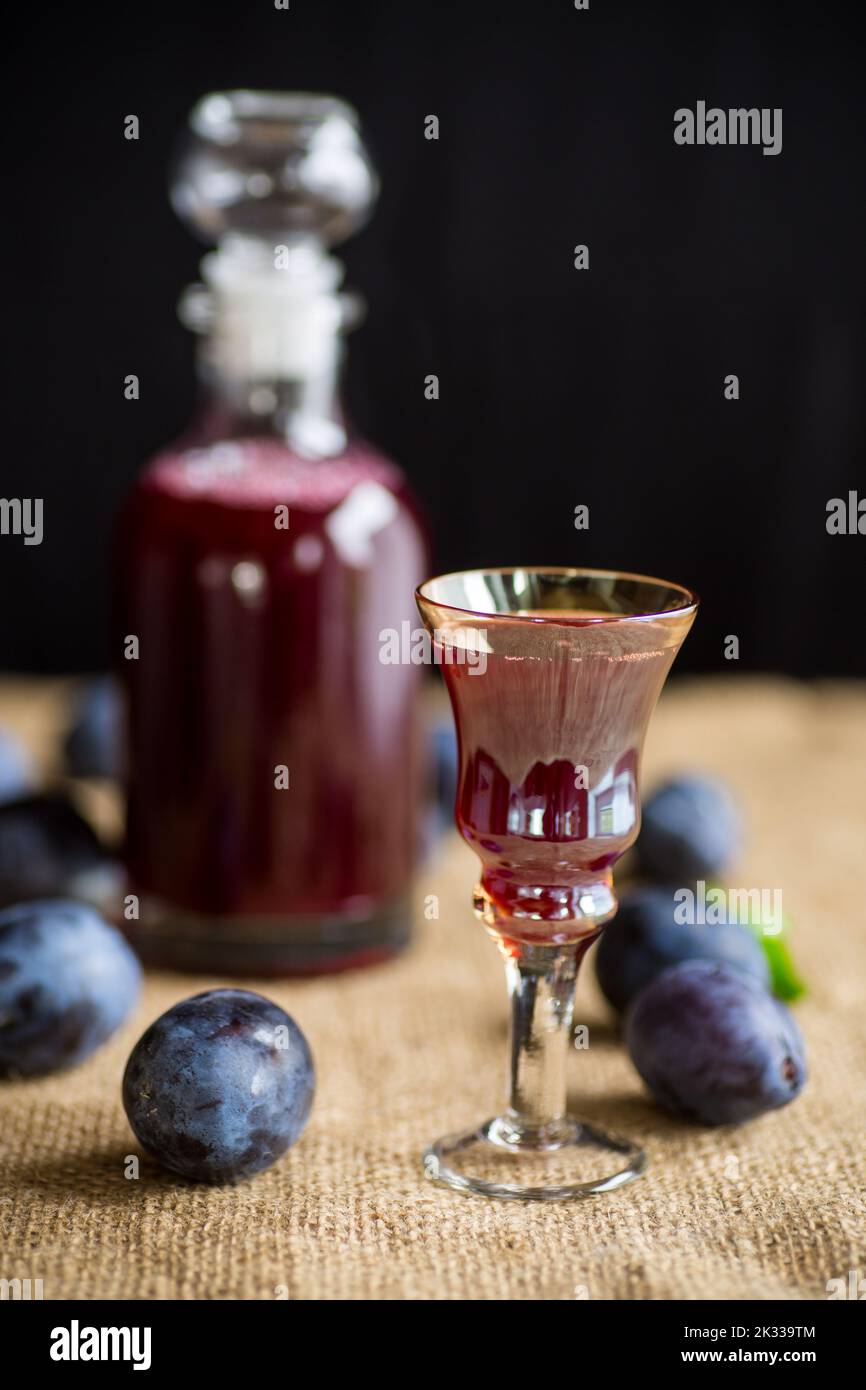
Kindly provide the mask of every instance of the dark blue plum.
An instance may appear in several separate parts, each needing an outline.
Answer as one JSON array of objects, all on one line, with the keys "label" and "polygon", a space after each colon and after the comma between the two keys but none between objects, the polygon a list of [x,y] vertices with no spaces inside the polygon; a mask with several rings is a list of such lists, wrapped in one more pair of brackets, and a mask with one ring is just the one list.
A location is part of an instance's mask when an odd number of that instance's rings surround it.
[{"label": "dark blue plum", "polygon": [[762,985],[769,988],[771,974],[765,951],[749,928],[734,922],[724,925],[679,924],[675,919],[674,887],[644,885],[623,895],[617,916],[604,928],[596,955],[596,973],[602,992],[615,1009],[623,1011],[635,995],[660,973],[681,961],[699,958],[722,961],[752,976]]},{"label": "dark blue plum", "polygon": [[80,1063],[116,1031],[136,1005],[142,976],[139,963],[120,933],[87,906],[70,901],[52,900],[16,905],[0,913],[0,1076],[35,1076]]},{"label": "dark blue plum", "polygon": [[95,679],[86,685],[77,700],[74,719],[65,737],[64,753],[68,770],[75,777],[119,777],[123,775],[123,715],[120,694],[114,679],[106,676]]},{"label": "dark blue plum", "polygon": [[648,797],[643,806],[641,828],[636,847],[641,868],[647,876],[663,883],[687,884],[698,879],[709,880],[722,876],[738,854],[742,840],[742,824],[737,804],[726,786],[715,779],[694,776],[676,779],[664,784]]},{"label": "dark blue plum", "polygon": [[800,1093],[806,1078],[805,1046],[799,1028],[790,1011],[764,989],[760,983],[728,965],[693,959],[663,972],[638,995],[626,1016],[626,1040],[633,1062],[653,1095],[666,1108],[707,1125],[741,1123],[786,1104]]},{"label": "dark blue plum", "polygon": [[457,741],[453,720],[449,718],[437,722],[431,731],[431,741],[435,778],[436,800],[441,821],[444,826],[452,827],[454,822],[458,777],[458,752]]},{"label": "dark blue plum", "polygon": [[299,1138],[311,1110],[315,1085],[312,1055],[303,1033],[281,1007],[258,994],[239,989],[215,989],[182,1001],[156,1020],[137,1043],[129,1059],[123,1082],[123,1101],[131,1127],[144,1148],[164,1166],[191,1179],[219,1183],[245,1178],[270,1166]]},{"label": "dark blue plum", "polygon": [[0,803],[18,798],[30,791],[33,781],[31,761],[18,739],[6,729],[0,729]]},{"label": "dark blue plum", "polygon": [[428,770],[428,790],[422,809],[420,832],[420,859],[425,861],[432,857],[440,843],[443,831],[454,827],[454,819],[458,772],[457,743],[453,720],[438,720],[429,731],[427,748]]},{"label": "dark blue plum", "polygon": [[99,903],[109,895],[116,876],[116,867],[93,830],[67,798],[58,794],[25,797],[0,805],[0,906],[49,897],[81,897]]}]

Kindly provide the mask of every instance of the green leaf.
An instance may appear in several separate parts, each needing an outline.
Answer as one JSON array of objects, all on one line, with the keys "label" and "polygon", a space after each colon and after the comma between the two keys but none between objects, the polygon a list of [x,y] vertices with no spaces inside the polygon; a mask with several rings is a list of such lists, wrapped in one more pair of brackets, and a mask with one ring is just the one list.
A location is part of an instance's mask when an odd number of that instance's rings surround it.
[{"label": "green leaf", "polygon": [[758,927],[759,939],[764,949],[771,972],[771,986],[774,994],[783,1001],[790,1002],[805,994],[806,988],[794,965],[790,949],[786,939],[787,923],[783,928],[783,933],[774,937],[763,934]]},{"label": "green leaf", "polygon": [[790,947],[791,929],[790,918],[782,915],[781,928],[778,932],[767,933],[764,929],[759,915],[750,914],[750,919],[747,923],[764,950],[771,971],[771,987],[775,996],[786,1002],[790,1002],[802,996],[807,990],[795,967]]},{"label": "green leaf", "polygon": [[[753,910],[749,899],[749,911],[739,917],[740,924],[749,927],[763,948],[771,972],[771,989],[775,996],[786,1002],[791,1002],[806,993],[806,987],[794,964],[790,946],[792,931],[790,918],[783,914],[779,931],[765,932],[760,915],[760,909]],[[725,888],[723,884],[714,881],[707,885],[707,889]]]}]

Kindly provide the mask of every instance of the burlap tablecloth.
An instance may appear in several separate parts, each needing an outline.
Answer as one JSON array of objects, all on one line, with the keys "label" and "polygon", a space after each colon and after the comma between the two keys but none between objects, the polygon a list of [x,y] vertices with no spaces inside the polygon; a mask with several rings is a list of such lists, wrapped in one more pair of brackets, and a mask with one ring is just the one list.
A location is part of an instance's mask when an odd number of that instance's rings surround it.
[{"label": "burlap tablecloth", "polygon": [[[418,1153],[428,1138],[490,1114],[504,1087],[506,1004],[501,962],[470,914],[473,857],[453,834],[417,881],[418,935],[414,949],[395,964],[314,982],[261,984],[302,1024],[314,1050],[320,1083],[311,1123],[298,1146],[276,1167],[241,1186],[215,1190],[178,1181],[145,1158],[138,1181],[124,1178],[124,1156],[138,1152],[120,1102],[120,1077],[129,1049],[146,1024],[176,1000],[218,980],[152,974],[135,1017],[96,1057],[73,1073],[0,1089],[0,1277],[42,1278],[45,1298],[186,1299],[650,1299],[825,1298],[827,1281],[866,1268],[864,1146],[866,929],[866,692],[863,687],[730,678],[675,685],[663,696],[647,743],[646,780],[694,766],[722,773],[742,795],[750,822],[749,846],[736,883],[781,887],[796,928],[796,955],[811,992],[796,1008],[810,1049],[811,1077],[800,1100],[743,1128],[709,1131],[667,1118],[650,1103],[619,1042],[589,963],[578,986],[578,1016],[590,1026],[590,1046],[572,1059],[574,1101],[586,1116],[644,1141],[652,1163],[647,1177],[619,1193],[563,1206],[496,1202],[440,1191],[422,1178]],[[57,688],[7,688],[0,710],[44,751],[61,706]],[[427,894],[440,897],[439,920],[423,920]]]}]

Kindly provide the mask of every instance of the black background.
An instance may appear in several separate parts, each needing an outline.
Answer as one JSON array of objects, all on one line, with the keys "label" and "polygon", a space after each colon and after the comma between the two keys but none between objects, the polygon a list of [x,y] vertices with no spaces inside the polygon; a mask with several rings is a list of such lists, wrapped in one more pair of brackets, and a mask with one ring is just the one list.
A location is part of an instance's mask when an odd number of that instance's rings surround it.
[{"label": "black background", "polygon": [[[166,197],[166,167],[190,106],[205,90],[241,86],[334,91],[356,104],[384,184],[376,218],[341,254],[370,307],[367,323],[350,341],[349,406],[362,429],[402,463],[432,516],[439,570],[488,563],[582,563],[649,571],[697,587],[705,603],[679,667],[731,671],[722,654],[727,633],[740,636],[740,667],[808,674],[866,672],[861,613],[866,537],[826,534],[826,500],[866,486],[864,455],[864,46],[858,6],[620,4],[595,0],[581,13],[567,0],[434,2],[295,0],[282,12],[269,0],[145,5],[34,7],[6,30],[3,325],[9,358],[0,495],[45,497],[45,540],[39,548],[0,536],[0,665],[9,670],[87,670],[105,661],[109,527],[120,498],[147,457],[183,427],[194,403],[193,340],[176,322],[175,303],[203,253],[173,215]],[[772,158],[753,147],[680,148],[673,143],[673,111],[701,100],[723,107],[783,107],[783,153]],[[124,140],[123,120],[133,112],[142,122],[139,142]],[[141,401],[123,399],[125,374],[141,376]],[[424,117],[434,113],[442,124],[439,142],[424,140]],[[576,243],[590,246],[589,272],[572,268]],[[424,400],[424,375],[440,376],[441,400]],[[725,374],[740,376],[740,401],[723,399]],[[576,504],[590,506],[590,531],[574,531]]]}]

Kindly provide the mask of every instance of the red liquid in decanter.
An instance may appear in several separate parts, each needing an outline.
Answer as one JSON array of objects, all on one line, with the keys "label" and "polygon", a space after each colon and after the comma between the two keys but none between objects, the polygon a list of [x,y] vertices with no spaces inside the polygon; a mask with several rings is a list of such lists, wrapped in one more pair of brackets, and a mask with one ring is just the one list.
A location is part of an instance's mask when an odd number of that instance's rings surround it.
[{"label": "red liquid in decanter", "polygon": [[128,865],[131,891],[141,895],[145,952],[174,965],[204,963],[239,972],[335,969],[387,956],[391,917],[398,937],[416,850],[417,738],[415,723],[416,666],[381,664],[379,632],[413,618],[412,592],[425,566],[423,535],[399,470],[366,445],[352,442],[336,459],[305,460],[279,440],[243,438],[161,455],[142,477],[123,513],[119,536],[123,632],[139,637],[139,659],[122,663],[129,705]]}]

